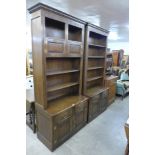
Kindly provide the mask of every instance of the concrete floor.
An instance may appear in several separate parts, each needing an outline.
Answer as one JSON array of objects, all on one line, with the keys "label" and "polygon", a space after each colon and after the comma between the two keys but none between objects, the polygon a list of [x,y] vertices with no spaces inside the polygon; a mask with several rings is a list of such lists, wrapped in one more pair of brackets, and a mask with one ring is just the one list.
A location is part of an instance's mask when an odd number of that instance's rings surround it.
[{"label": "concrete floor", "polygon": [[107,110],[83,128],[76,134],[67,141],[53,152],[49,151],[37,138],[36,134],[33,134],[32,130],[27,126],[26,129],[26,139],[27,137],[26,146],[26,154],[29,155],[124,155],[127,140],[126,139],[124,128],[124,124],[128,118],[129,112],[129,97],[125,97],[123,101],[122,101],[120,97],[118,97],[113,104],[109,106]]}]

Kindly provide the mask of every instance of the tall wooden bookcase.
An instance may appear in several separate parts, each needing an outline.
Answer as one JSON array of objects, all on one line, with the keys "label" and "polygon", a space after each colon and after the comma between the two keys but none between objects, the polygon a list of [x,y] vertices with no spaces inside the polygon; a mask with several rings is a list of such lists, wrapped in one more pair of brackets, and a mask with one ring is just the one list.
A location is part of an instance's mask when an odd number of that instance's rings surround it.
[{"label": "tall wooden bookcase", "polygon": [[34,69],[34,83],[35,95],[37,118],[37,135],[40,140],[51,150],[53,150],[61,144],[83,126],[87,123],[87,108],[88,106],[87,97],[82,96],[82,78],[83,60],[84,42],[85,22],[79,19],[57,10],[42,3],[39,3],[34,6],[28,9],[32,16],[31,22],[32,36],[33,67]]},{"label": "tall wooden bookcase", "polygon": [[104,83],[105,81],[106,57],[107,39],[108,31],[105,30],[92,24],[87,23],[86,27],[85,36],[85,48],[84,63],[84,67],[83,86],[83,94],[89,97],[89,105],[88,120],[90,121],[93,119],[106,109],[107,105],[107,88],[103,87],[106,85]]}]

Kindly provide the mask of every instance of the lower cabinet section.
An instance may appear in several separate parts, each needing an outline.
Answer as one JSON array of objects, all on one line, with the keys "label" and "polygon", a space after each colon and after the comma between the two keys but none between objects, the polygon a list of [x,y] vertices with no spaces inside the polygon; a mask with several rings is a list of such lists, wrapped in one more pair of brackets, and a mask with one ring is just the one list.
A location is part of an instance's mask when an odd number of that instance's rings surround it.
[{"label": "lower cabinet section", "polygon": [[90,97],[89,102],[89,107],[88,118],[88,122],[89,122],[95,118],[107,108],[108,100],[108,93],[107,89],[97,95],[93,96],[94,97]]},{"label": "lower cabinet section", "polygon": [[52,151],[55,149],[63,143],[83,127],[89,122],[99,115],[101,113],[107,108],[107,103],[108,99],[107,97],[108,93],[106,88],[105,90],[104,90],[98,94],[91,97],[89,99],[85,97],[86,98],[82,101],[78,103],[74,104],[65,104],[67,105],[71,105],[56,113],[52,114],[47,110],[44,110],[43,108],[36,104],[36,108],[37,128],[37,135],[40,140]]},{"label": "lower cabinet section", "polygon": [[37,135],[40,140],[52,151],[58,147],[75,133],[83,127],[87,122],[88,101],[85,101],[78,104],[76,104],[61,112],[53,116],[49,114],[40,107],[36,106],[37,122]]}]

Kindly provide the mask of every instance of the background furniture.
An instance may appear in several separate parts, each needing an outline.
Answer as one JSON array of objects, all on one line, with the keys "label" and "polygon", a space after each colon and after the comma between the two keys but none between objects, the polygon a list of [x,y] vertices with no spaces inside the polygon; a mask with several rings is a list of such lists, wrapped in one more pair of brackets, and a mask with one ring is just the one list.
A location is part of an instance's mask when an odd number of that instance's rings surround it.
[{"label": "background furniture", "polygon": [[87,119],[88,101],[87,97],[82,96],[82,75],[83,61],[84,39],[85,22],[79,19],[48,6],[40,3],[28,9],[32,16],[31,22],[32,38],[33,65],[34,83],[35,96],[37,119],[37,136],[50,150],[54,150],[87,123]]},{"label": "background furniture", "polygon": [[109,105],[113,102],[114,102],[116,95],[116,82],[118,78],[118,76],[110,75],[112,76],[106,76],[106,80],[105,84],[106,82],[106,87],[109,87],[108,94],[108,105]]},{"label": "background furniture", "polygon": [[34,133],[36,132],[36,128],[35,115],[35,106],[34,91],[33,76],[31,75],[27,76],[26,77],[26,124],[32,129]]},{"label": "background furniture", "polygon": [[[120,74],[119,79],[118,81],[117,79],[116,93],[117,94],[122,96],[122,100],[126,94],[129,93],[129,78],[127,72],[129,72],[128,68],[127,70],[123,69],[119,71],[121,72],[118,74]],[[123,77],[123,76],[127,76],[128,77]],[[128,79],[125,79],[126,78]]]},{"label": "background furniture", "polygon": [[106,52],[106,75],[111,75],[112,73],[112,68],[113,62],[112,53],[110,52]]},{"label": "background furniture", "polygon": [[36,128],[35,117],[35,103],[34,94],[34,90],[32,89],[27,89],[26,92],[26,124],[32,129],[34,133],[36,132]]},{"label": "background furniture", "polygon": [[104,81],[105,77],[106,61],[105,62],[106,56],[107,39],[108,31],[105,30],[99,27],[95,26],[91,24],[87,24],[86,28],[85,39],[85,47],[84,64],[84,68],[83,87],[83,94],[88,97],[89,97],[89,102],[88,121],[92,120],[96,117],[107,108],[107,97],[108,91],[105,87]]},{"label": "background furniture", "polygon": [[124,126],[127,140],[127,144],[125,152],[125,155],[129,155],[129,118],[125,124],[125,126]]},{"label": "background furniture", "polygon": [[112,53],[113,62],[113,66],[118,66],[119,62],[119,50],[113,50]]}]

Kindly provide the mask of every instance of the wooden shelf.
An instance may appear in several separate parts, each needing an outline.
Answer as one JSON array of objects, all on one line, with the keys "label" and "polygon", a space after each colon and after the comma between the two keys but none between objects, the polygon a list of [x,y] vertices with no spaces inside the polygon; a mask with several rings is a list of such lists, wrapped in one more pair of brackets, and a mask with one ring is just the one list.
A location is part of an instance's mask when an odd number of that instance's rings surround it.
[{"label": "wooden shelf", "polygon": [[88,70],[94,70],[99,69],[103,69],[105,67],[89,67]]},{"label": "wooden shelf", "polygon": [[89,43],[88,45],[90,46],[102,48],[105,48],[107,46],[101,45],[100,45]]},{"label": "wooden shelf", "polygon": [[104,77],[102,76],[95,76],[97,77],[89,78],[88,77],[87,82],[93,81]]},{"label": "wooden shelf", "polygon": [[59,90],[70,87],[80,84],[77,82],[69,82],[71,83],[67,83],[60,85],[48,88],[48,90],[46,91],[51,92]]},{"label": "wooden shelf", "polygon": [[47,55],[46,53],[46,58],[81,58],[83,56],[78,56],[70,55],[66,56],[61,53],[57,55],[54,53],[48,53]]},{"label": "wooden shelf", "polygon": [[48,76],[55,75],[65,74],[70,73],[79,72],[81,70],[66,70],[62,71],[57,71],[51,72],[53,71],[49,71],[45,74]]},{"label": "wooden shelf", "polygon": [[95,86],[97,87],[88,88],[86,92],[86,95],[90,96],[90,97],[98,94],[104,91],[104,88],[100,86]]},{"label": "wooden shelf", "polygon": [[103,56],[88,56],[88,58],[106,58]]}]

